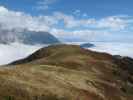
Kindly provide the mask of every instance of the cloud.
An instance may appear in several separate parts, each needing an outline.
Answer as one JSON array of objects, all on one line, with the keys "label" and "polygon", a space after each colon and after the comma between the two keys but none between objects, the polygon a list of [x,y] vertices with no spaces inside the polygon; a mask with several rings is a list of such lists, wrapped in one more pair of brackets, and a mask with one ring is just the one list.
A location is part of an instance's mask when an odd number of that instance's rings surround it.
[{"label": "cloud", "polygon": [[83,27],[81,26],[85,27],[92,26],[90,25],[95,24],[95,19],[85,19],[87,20],[83,19],[77,19],[73,16],[71,15],[67,15],[63,13],[59,12],[54,12],[54,14],[55,18],[59,21],[63,21],[64,23],[64,27],[68,28],[72,28]]},{"label": "cloud", "polygon": [[[4,29],[5,28],[9,29],[20,28],[24,29],[26,28],[30,30],[43,31],[48,31],[53,27],[54,27],[58,26],[62,21],[63,23],[62,27],[64,27],[64,29],[69,29],[84,28],[89,29],[87,28],[101,29],[105,28],[107,29],[116,30],[120,30],[125,29],[128,25],[129,21],[126,19],[122,17],[118,16],[111,16],[97,20],[98,19],[90,18],[86,19],[82,18],[77,18],[72,15],[68,15],[60,12],[54,12],[53,15],[46,15],[36,16],[32,16],[23,12],[21,12],[9,10],[6,8],[2,6],[0,6],[0,27]],[[50,4],[50,1],[49,2]]]},{"label": "cloud", "polygon": [[[98,20],[93,18],[85,19],[81,19],[83,18],[79,19],[74,17],[75,16],[65,14],[60,12],[54,12],[54,14],[55,18],[59,21],[63,21],[64,23],[64,27],[67,28],[82,28],[80,27],[84,28],[88,28],[101,29],[117,30],[121,30],[125,29],[128,25],[127,19],[124,19],[127,17],[117,16],[111,16],[99,19]],[[76,10],[78,11],[74,11],[77,12],[79,13],[79,10]],[[83,16],[87,16],[86,14]]]},{"label": "cloud", "polygon": [[55,19],[49,16],[42,16],[34,17],[28,14],[22,12],[18,12],[9,10],[2,6],[0,8],[0,25],[1,29],[9,30],[16,29],[25,29],[37,31],[48,31],[50,26],[56,23],[56,21],[54,20]]},{"label": "cloud", "polygon": [[91,18],[78,18],[72,15],[61,13],[63,12],[53,12],[53,14],[51,15],[47,15],[33,16],[29,14],[23,12],[13,11],[6,8],[2,6],[0,6],[0,29],[9,30],[17,29],[18,30],[23,29],[27,29],[33,31],[45,31],[50,32],[55,34],[52,34],[58,36],[56,37],[70,38],[74,38],[72,37],[79,39],[79,40],[85,38],[84,40],[86,40],[94,34],[94,35],[98,33],[99,35],[99,33],[103,35],[106,33],[107,34],[112,34],[113,31],[117,31],[118,32],[124,30],[126,30],[126,28],[129,28],[129,24],[132,25],[133,23],[133,18],[128,16],[111,16],[99,19]]},{"label": "cloud", "polygon": [[73,15],[80,16],[81,12],[80,10],[76,10],[72,13],[75,14]]},{"label": "cloud", "polygon": [[113,17],[115,16],[111,16],[111,17],[104,18],[98,21],[97,23],[97,27],[100,28],[108,28],[116,30],[125,29],[125,27],[126,27],[128,23],[124,20],[121,18],[117,16]]},{"label": "cloud", "polygon": [[21,44],[17,43],[15,43],[8,45],[0,44],[0,49],[1,47],[0,52],[0,59],[1,57],[0,61],[0,65],[7,64],[19,59],[25,58],[26,57],[37,50],[41,48],[43,46],[36,45],[34,46]]},{"label": "cloud", "polygon": [[97,37],[101,36],[102,33],[102,36],[110,34],[106,31],[94,30],[85,29],[77,30],[70,31],[62,29],[53,28],[50,32],[51,33],[61,40],[64,41],[74,41],[72,42],[77,41],[77,42],[86,41],[94,41]]},{"label": "cloud", "polygon": [[76,9],[73,13],[74,16],[78,17],[87,18],[88,16],[88,14],[87,13],[83,13],[82,11],[77,9],[77,11]]},{"label": "cloud", "polygon": [[40,10],[46,10],[50,7],[48,6],[56,2],[58,0],[39,0],[39,2],[37,4],[37,9]]},{"label": "cloud", "polygon": [[94,46],[96,47],[89,48],[89,49],[100,52],[106,52],[111,54],[114,55],[128,56],[133,58],[133,52],[132,54],[133,48],[133,44],[131,43],[127,43],[113,42],[91,42],[96,45]]}]

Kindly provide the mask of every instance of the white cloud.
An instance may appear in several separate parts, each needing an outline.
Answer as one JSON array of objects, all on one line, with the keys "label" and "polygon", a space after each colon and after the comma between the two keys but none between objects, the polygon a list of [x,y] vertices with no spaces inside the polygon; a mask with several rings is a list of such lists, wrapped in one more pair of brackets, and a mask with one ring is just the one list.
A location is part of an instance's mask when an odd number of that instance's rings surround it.
[{"label": "white cloud", "polygon": [[132,43],[128,43],[127,41],[127,43],[113,42],[91,42],[96,45],[94,46],[96,47],[89,48],[89,49],[100,52],[106,52],[111,54],[114,55],[128,56],[133,58],[133,52],[132,54],[133,48],[133,44]]},{"label": "white cloud", "polygon": [[55,28],[51,30],[50,33],[51,33],[57,37],[58,38],[62,40],[66,40],[67,42],[67,40],[74,41],[79,41],[77,42],[86,41],[92,41],[96,39],[94,38],[98,38],[97,37],[102,35],[100,34],[105,35],[109,34],[109,33],[105,31],[93,30],[86,29],[84,30],[77,30],[69,31],[61,29],[60,29]]},{"label": "white cloud", "polygon": [[56,2],[58,0],[39,0],[37,7],[38,10],[46,10],[50,7],[48,6]]},{"label": "white cloud", "polygon": [[2,29],[6,29],[10,30],[15,29],[27,29],[37,31],[48,31],[50,26],[56,23],[56,22],[52,17],[48,16],[42,16],[34,17],[28,14],[21,12],[12,11],[7,9],[3,7],[0,7],[0,25]]},{"label": "white cloud", "polygon": [[73,13],[75,14],[73,15],[80,16],[81,12],[81,11],[77,9],[77,11],[76,9]]},{"label": "white cloud", "polygon": [[63,13],[59,12],[55,12],[54,15],[56,18],[56,19],[60,21],[61,20],[63,20],[65,28],[66,27],[67,28],[71,28],[82,27],[86,27],[90,25],[91,26],[93,24],[95,24],[95,19],[77,19],[73,16],[71,15],[67,15]]},{"label": "white cloud", "polygon": [[73,14],[74,15],[78,17],[87,18],[88,16],[88,14],[87,13],[83,13],[82,11],[77,9],[77,10],[74,11]]},{"label": "white cloud", "polygon": [[121,18],[116,16],[117,17],[112,16],[110,17],[104,18],[98,21],[97,23],[97,27],[102,28],[108,28],[116,30],[125,29],[126,25],[127,27],[127,22]]},{"label": "white cloud", "polygon": [[8,12],[8,11],[5,7],[1,6],[0,7],[0,12]]},{"label": "white cloud", "polygon": [[[93,18],[85,19],[81,19],[83,18],[79,19],[75,18],[74,16],[65,14],[60,12],[55,12],[54,14],[55,18],[59,21],[63,21],[64,23],[64,27],[67,28],[81,28],[81,27],[85,28],[89,28],[92,27],[90,28],[101,29],[99,28],[103,29],[106,28],[110,30],[120,30],[125,29],[128,25],[127,18],[126,20],[124,16],[124,18],[120,16],[111,16],[107,17],[97,20]],[[87,16],[86,13],[85,16]],[[75,11],[78,12],[80,11]]]},{"label": "white cloud", "polygon": [[19,59],[25,58],[25,57],[29,56],[29,55],[37,50],[43,46],[36,45],[34,46],[21,44],[15,43],[8,45],[0,44],[0,49],[1,47],[0,52],[0,65],[7,64]]},{"label": "white cloud", "polygon": [[[98,20],[93,18],[83,19],[85,18],[77,18],[71,15],[66,14],[59,12],[55,12],[51,15],[50,15],[32,16],[23,12],[21,12],[9,10],[6,8],[2,6],[0,6],[0,28],[9,30],[16,29],[26,29],[34,31],[46,31],[55,33],[61,33],[59,37],[63,37],[67,36],[68,39],[69,37],[65,34],[70,34],[69,36],[79,37],[83,37],[86,38],[90,36],[90,34],[100,33],[100,29],[102,29],[101,35],[102,34],[107,33],[109,33],[105,31],[108,30],[124,30],[133,19],[133,18],[128,19],[128,17],[124,16],[112,16],[103,18]],[[56,29],[60,24],[60,23],[64,22],[63,23],[61,27],[63,28],[61,29]],[[93,28],[93,31],[90,29]],[[68,31],[71,30],[73,31]],[[106,30],[104,30],[105,28]],[[58,34],[54,34],[56,35]],[[53,31],[54,29],[54,32]],[[78,31],[79,30],[81,31]]]}]

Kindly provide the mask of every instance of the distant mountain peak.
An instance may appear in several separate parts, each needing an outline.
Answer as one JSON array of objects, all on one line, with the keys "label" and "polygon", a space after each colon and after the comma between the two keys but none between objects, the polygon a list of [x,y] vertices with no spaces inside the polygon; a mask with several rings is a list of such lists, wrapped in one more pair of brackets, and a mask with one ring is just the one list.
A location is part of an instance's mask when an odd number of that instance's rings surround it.
[{"label": "distant mountain peak", "polygon": [[34,31],[30,31],[25,29],[26,30],[17,30],[16,29],[12,30],[8,31],[10,30],[0,30],[0,43],[10,44],[10,43],[14,42],[18,42],[26,44],[53,44],[61,42],[54,36],[48,32],[38,31],[39,32]]}]

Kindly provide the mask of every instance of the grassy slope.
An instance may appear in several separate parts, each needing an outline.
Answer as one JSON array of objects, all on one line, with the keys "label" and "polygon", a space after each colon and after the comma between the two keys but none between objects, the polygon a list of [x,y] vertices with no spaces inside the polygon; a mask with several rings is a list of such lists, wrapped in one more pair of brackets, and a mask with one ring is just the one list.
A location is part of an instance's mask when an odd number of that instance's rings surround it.
[{"label": "grassy slope", "polygon": [[12,63],[15,64],[19,64],[17,65],[10,65],[5,67],[1,67],[0,70],[0,83],[0,100],[133,100],[133,91],[132,82],[127,79],[132,78],[132,75],[131,75],[124,70],[120,68],[119,67],[115,62],[114,64],[114,59],[111,55],[104,53],[98,53],[82,49],[78,46],[70,45],[59,45],[57,46],[51,46],[47,48],[44,48],[38,51],[34,54],[23,60]]}]

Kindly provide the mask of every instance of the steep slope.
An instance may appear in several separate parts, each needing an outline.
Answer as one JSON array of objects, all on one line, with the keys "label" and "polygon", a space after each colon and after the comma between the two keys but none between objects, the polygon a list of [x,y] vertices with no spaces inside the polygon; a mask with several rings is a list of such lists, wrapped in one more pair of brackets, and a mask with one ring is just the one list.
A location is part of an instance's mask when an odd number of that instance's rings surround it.
[{"label": "steep slope", "polygon": [[4,30],[0,30],[0,43],[10,44],[10,43],[14,42],[18,42],[26,44],[50,44],[59,43],[59,40],[51,34],[47,32],[39,32],[24,30],[18,30],[20,31],[16,30],[10,30],[12,31]]},{"label": "steep slope", "polygon": [[6,67],[0,68],[0,82],[4,84],[0,85],[1,90],[0,91],[0,98],[12,98],[12,100],[133,100],[133,63],[133,59],[127,57],[115,56],[105,53],[99,53],[84,49],[79,46],[75,45],[53,45],[39,50],[35,52],[35,53],[24,59],[14,62]]},{"label": "steep slope", "polygon": [[59,43],[59,40],[51,34],[48,32],[39,32],[29,31],[25,31],[21,34],[24,36],[23,39],[23,43],[28,44],[54,44]]}]

